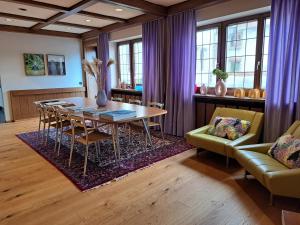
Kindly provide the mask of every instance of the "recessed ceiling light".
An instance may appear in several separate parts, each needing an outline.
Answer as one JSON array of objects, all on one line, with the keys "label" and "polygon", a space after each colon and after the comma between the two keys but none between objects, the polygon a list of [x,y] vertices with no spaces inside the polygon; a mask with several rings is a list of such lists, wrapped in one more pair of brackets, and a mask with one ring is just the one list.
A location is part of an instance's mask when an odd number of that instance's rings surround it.
[{"label": "recessed ceiling light", "polygon": [[4,19],[8,22],[12,22],[13,20],[9,18]]},{"label": "recessed ceiling light", "polygon": [[120,8],[116,8],[115,11],[120,12],[124,10]]},{"label": "recessed ceiling light", "polygon": [[17,8],[21,11],[27,11],[27,9],[25,8]]},{"label": "recessed ceiling light", "polygon": [[87,19],[84,21],[88,22],[91,22],[91,19]]}]

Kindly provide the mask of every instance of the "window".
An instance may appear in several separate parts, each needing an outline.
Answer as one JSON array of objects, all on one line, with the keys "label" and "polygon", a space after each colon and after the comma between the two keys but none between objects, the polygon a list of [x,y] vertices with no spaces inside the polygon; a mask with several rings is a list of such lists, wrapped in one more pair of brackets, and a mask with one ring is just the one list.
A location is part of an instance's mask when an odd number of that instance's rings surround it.
[{"label": "window", "polygon": [[258,20],[253,20],[255,21],[250,21],[231,25],[227,26],[226,49],[226,59],[225,68],[229,75],[229,76],[226,82],[227,87],[240,88],[253,88],[255,72],[256,48]]},{"label": "window", "polygon": [[197,36],[196,74],[196,85],[199,86],[204,83],[207,87],[214,87],[216,82],[216,78],[211,72],[217,67],[226,71],[229,75],[226,84],[228,88],[260,88],[264,89],[266,86],[268,51],[269,38],[270,16],[269,12],[263,14],[255,15],[214,24],[201,27],[198,27]]},{"label": "window", "polygon": [[264,22],[264,32],[263,49],[262,61],[261,70],[261,88],[264,89],[266,88],[267,69],[268,65],[268,59],[269,41],[270,23],[270,18],[266,18]]},{"label": "window", "polygon": [[199,87],[202,83],[203,84],[207,85],[208,87],[212,87],[216,84],[216,79],[212,72],[216,67],[217,66],[218,46],[218,28],[210,28],[212,29],[201,30],[197,32],[197,40],[196,73],[196,83]]},{"label": "window", "polygon": [[142,85],[143,75],[142,66],[142,42],[139,38],[139,40],[133,40],[125,42],[118,43],[117,47],[118,63],[119,78],[121,83],[124,83],[133,88],[137,85]]},{"label": "window", "polygon": [[142,85],[143,81],[143,76],[142,78],[143,71],[142,66],[143,68],[142,59],[143,61],[142,50],[142,42],[137,42],[133,44],[134,61],[134,69],[135,73],[134,75],[135,85]]},{"label": "window", "polygon": [[123,84],[123,82],[126,84],[131,84],[131,78],[130,61],[130,53],[129,44],[122,44],[121,46],[120,44],[118,48],[119,52],[118,56],[119,58],[119,68],[120,80]]}]

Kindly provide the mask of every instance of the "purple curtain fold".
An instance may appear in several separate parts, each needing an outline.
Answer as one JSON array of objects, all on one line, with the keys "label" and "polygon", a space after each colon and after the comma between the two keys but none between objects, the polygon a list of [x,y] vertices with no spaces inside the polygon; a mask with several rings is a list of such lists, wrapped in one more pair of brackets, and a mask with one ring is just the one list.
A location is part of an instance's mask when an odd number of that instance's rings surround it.
[{"label": "purple curtain fold", "polygon": [[167,55],[167,62],[166,99],[166,108],[168,112],[165,119],[165,132],[173,135],[182,136],[187,132],[193,129],[195,124],[194,121],[194,113],[193,98],[195,81],[196,55],[196,19],[194,10],[191,10],[170,16],[167,19],[167,42],[168,46]]},{"label": "purple curtain fold", "polygon": [[144,23],[142,27],[143,51],[143,101],[145,105],[147,102],[152,101],[164,103],[165,87],[165,73],[164,69],[165,67],[164,58],[165,50],[164,46],[165,40],[164,41],[165,36],[164,32],[165,24],[164,26],[165,21],[166,20],[162,19],[157,20]]},{"label": "purple curtain fold", "polygon": [[102,64],[102,68],[101,68],[103,75],[103,77],[106,77],[105,88],[106,93],[109,98],[110,98],[111,88],[111,82],[110,69],[107,68],[106,65],[109,59],[109,34],[107,33],[100,33],[98,38],[97,49],[98,58],[103,62]]},{"label": "purple curtain fold", "polygon": [[265,125],[265,141],[273,141],[285,131],[295,119],[300,119],[300,89],[299,85],[300,79],[300,0],[272,0],[271,11],[270,37],[269,50],[268,71],[266,92]]}]

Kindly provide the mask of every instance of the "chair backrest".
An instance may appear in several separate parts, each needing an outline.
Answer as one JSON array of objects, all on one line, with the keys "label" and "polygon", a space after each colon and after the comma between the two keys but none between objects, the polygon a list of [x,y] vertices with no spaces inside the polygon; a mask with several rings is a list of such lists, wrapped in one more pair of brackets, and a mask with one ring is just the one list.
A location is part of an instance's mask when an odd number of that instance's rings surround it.
[{"label": "chair backrest", "polygon": [[262,127],[263,123],[263,119],[264,113],[247,110],[238,109],[219,107],[217,107],[211,119],[210,123],[211,125],[215,117],[219,116],[222,117],[230,117],[237,118],[242,120],[246,120],[252,123],[249,131],[249,133],[253,133],[255,134],[259,133],[260,134]]},{"label": "chair backrest", "polygon": [[142,101],[137,99],[129,99],[129,103],[132,104],[138,105],[142,105]]},{"label": "chair backrest", "polygon": [[298,120],[299,121],[295,121],[289,128],[285,133],[286,134],[290,134],[296,137],[296,138],[300,138],[300,121]]},{"label": "chair backrest", "polygon": [[124,101],[124,99],[119,97],[111,97],[111,101],[122,102]]},{"label": "chair backrest", "polygon": [[151,107],[160,108],[158,109],[163,109],[164,108],[164,104],[163,103],[153,102],[148,102],[148,106]]}]

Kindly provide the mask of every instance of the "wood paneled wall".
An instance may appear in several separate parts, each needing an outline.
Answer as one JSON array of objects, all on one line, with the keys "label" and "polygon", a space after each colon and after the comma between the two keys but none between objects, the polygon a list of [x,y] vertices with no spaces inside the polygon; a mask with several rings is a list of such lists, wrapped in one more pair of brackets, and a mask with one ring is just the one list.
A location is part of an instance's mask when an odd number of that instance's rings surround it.
[{"label": "wood paneled wall", "polygon": [[111,92],[111,96],[114,97],[119,97],[124,99],[124,102],[129,102],[129,99],[137,99],[142,100],[142,92],[140,91],[131,90],[127,89],[112,89]]},{"label": "wood paneled wall", "polygon": [[220,97],[207,95],[205,96],[196,94],[194,97],[196,106],[195,108],[196,110],[196,128],[201,127],[206,125],[209,124],[209,123],[214,112],[216,107],[222,107],[235,108],[255,111],[260,112],[264,112],[265,103],[265,99],[236,98],[228,96],[224,97]]},{"label": "wood paneled wall", "polygon": [[13,121],[21,119],[29,118],[37,116],[38,112],[33,102],[38,101],[50,99],[66,98],[71,97],[85,97],[85,92],[86,90],[83,86],[78,88],[64,88],[46,89],[24,90],[14,90],[10,91],[10,97],[11,107],[12,119]]}]

